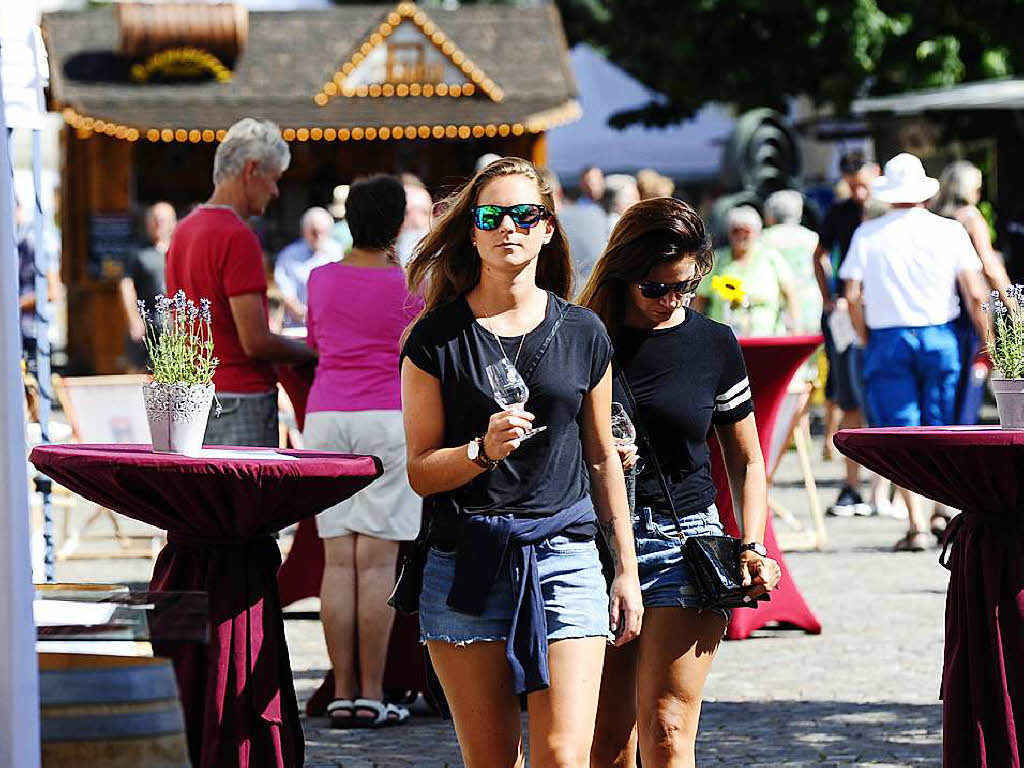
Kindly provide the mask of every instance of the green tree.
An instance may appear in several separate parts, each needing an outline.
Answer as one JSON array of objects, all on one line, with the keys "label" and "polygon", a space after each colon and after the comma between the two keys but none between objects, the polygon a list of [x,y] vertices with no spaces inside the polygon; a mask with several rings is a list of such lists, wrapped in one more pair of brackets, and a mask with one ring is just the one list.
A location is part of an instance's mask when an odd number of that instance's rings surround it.
[{"label": "green tree", "polygon": [[830,104],[842,115],[856,96],[949,85],[969,80],[1005,76],[1024,69],[1024,50],[1017,41],[1024,26],[1024,0],[982,0],[972,3],[947,0],[701,0],[560,0],[571,42],[586,41],[603,51],[611,60],[666,98],[614,116],[612,123],[619,125],[641,122],[657,126],[689,117],[709,100],[730,103],[741,109],[763,106],[782,108],[790,96],[807,95],[819,104]]}]

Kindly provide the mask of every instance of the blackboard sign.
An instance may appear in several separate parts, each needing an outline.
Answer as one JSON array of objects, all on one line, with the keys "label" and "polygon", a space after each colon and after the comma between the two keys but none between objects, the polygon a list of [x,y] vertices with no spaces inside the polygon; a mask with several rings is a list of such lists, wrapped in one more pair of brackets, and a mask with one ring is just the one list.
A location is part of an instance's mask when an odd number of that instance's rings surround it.
[{"label": "blackboard sign", "polygon": [[89,257],[87,265],[87,272],[91,278],[115,278],[123,275],[125,262],[136,248],[135,228],[134,217],[129,213],[91,214],[89,224]]}]

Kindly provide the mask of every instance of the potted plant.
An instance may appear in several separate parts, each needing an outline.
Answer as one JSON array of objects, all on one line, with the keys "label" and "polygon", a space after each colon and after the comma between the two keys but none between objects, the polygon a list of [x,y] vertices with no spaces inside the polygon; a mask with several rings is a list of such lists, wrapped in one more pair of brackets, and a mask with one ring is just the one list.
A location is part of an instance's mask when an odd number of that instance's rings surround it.
[{"label": "potted plant", "polygon": [[143,300],[138,302],[139,311],[146,326],[145,342],[150,362],[152,381],[142,386],[153,451],[195,456],[200,454],[214,393],[213,376],[219,361],[213,354],[212,320],[209,300],[200,298],[199,307],[180,290],[172,299],[158,295],[151,315]]},{"label": "potted plant", "polygon": [[996,290],[991,293],[991,301],[982,306],[992,317],[987,340],[987,351],[994,367],[990,384],[996,400],[1001,426],[1006,429],[1024,429],[1024,305],[1024,285],[1013,285],[1005,289],[1005,297],[1012,305],[1005,304]]}]

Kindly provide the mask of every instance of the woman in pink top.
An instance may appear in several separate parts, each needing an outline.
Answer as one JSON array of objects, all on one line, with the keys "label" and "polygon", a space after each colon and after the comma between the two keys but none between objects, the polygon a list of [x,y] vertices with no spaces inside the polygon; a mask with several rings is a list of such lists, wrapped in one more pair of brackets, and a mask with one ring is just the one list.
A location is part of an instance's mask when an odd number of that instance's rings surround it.
[{"label": "woman in pink top", "polygon": [[408,709],[383,702],[382,680],[394,612],[385,603],[393,587],[399,541],[414,539],[420,527],[421,501],[408,485],[399,375],[400,336],[422,307],[422,301],[408,294],[405,275],[395,256],[394,244],[404,216],[405,196],[401,183],[391,176],[375,176],[353,184],[347,202],[347,218],[355,245],[344,260],[314,269],[308,281],[308,344],[319,351],[319,363],[308,400],[304,434],[305,447],[379,456],[385,474],[358,494],[318,515],[317,528],[324,543],[325,567],[321,590],[321,615],[335,679],[335,698],[327,708],[332,727],[376,727],[406,722]]}]

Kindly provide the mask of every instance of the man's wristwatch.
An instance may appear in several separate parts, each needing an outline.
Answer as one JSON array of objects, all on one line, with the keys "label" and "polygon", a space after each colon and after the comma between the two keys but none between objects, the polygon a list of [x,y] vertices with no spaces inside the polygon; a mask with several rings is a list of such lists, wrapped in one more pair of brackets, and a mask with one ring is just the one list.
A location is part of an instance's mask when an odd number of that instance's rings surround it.
[{"label": "man's wristwatch", "polygon": [[739,548],[739,552],[741,553],[745,551],[752,551],[762,557],[767,557],[768,553],[764,545],[758,542],[749,542],[751,543],[742,544]]},{"label": "man's wristwatch", "polygon": [[488,471],[492,470],[498,465],[499,461],[494,460],[487,456],[484,446],[484,438],[480,436],[469,442],[467,449],[467,455],[468,459],[483,469]]}]

